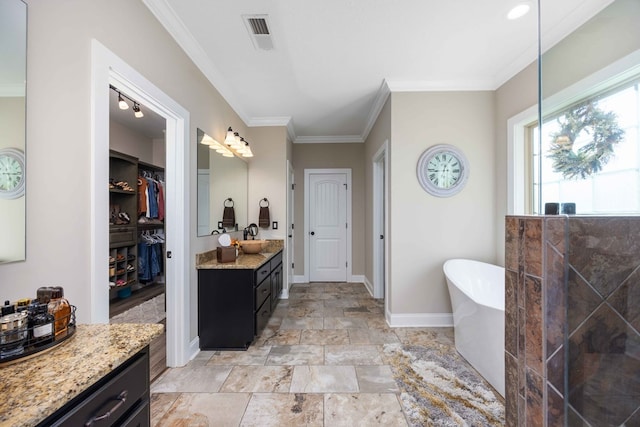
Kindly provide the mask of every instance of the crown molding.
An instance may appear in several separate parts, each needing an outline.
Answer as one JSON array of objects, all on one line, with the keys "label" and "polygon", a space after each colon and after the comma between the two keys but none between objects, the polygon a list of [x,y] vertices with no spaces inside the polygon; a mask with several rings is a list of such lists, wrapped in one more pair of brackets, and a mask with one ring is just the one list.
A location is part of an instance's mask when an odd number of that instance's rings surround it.
[{"label": "crown molding", "polygon": [[142,0],[145,5],[184,51],[187,55],[201,71],[213,86],[242,120],[246,124],[250,122],[248,115],[240,107],[240,103],[234,91],[222,76],[219,70],[210,60],[200,44],[197,42],[185,24],[178,18],[176,13],[166,0]]},{"label": "crown molding", "polygon": [[295,131],[293,127],[293,120],[291,116],[276,116],[274,117],[255,117],[250,120],[249,125],[250,127],[267,126],[286,126],[287,130],[288,139],[291,141],[295,141],[296,137],[295,135]]},{"label": "crown molding", "polygon": [[297,144],[327,143],[364,143],[364,138],[360,135],[346,135],[342,136],[298,136],[292,141]]},{"label": "crown molding", "polygon": [[378,117],[384,106],[391,92],[388,84],[386,78],[380,86],[376,94],[376,96],[369,112],[366,124],[361,137],[364,142],[367,139],[370,132],[378,118]]},{"label": "crown molding", "polygon": [[293,119],[289,116],[276,116],[274,117],[254,117],[250,119],[248,125],[249,127],[270,126],[288,126],[289,122]]},{"label": "crown molding", "polygon": [[25,84],[16,83],[18,84],[13,84],[7,83],[9,84],[0,84],[0,97],[24,97],[26,93],[26,88]]},{"label": "crown molding", "polygon": [[463,80],[421,81],[411,81],[385,80],[391,92],[425,92],[448,91],[482,91],[495,90],[494,81],[482,80]]}]

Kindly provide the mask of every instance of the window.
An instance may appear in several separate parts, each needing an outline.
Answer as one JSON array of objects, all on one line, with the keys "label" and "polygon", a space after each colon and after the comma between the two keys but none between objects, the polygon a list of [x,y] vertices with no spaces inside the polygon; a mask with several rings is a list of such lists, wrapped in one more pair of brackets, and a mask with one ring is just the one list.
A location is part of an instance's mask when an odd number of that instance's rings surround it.
[{"label": "window", "polygon": [[[576,202],[576,212],[580,214],[621,214],[640,213],[640,76],[623,84],[599,93],[545,117],[540,131],[536,123],[528,127],[528,153],[530,172],[529,198],[524,202],[532,207],[526,210],[536,214],[543,213],[546,202]],[[568,128],[577,131],[567,146],[562,147],[562,136]],[[594,140],[601,143],[598,147],[611,147],[612,151],[610,158],[606,159],[605,150],[587,150],[594,147]],[[583,114],[587,110],[594,112],[591,116]],[[587,154],[576,160],[581,152]],[[613,129],[621,131],[614,135]],[[580,130],[581,125],[588,124]]]}]

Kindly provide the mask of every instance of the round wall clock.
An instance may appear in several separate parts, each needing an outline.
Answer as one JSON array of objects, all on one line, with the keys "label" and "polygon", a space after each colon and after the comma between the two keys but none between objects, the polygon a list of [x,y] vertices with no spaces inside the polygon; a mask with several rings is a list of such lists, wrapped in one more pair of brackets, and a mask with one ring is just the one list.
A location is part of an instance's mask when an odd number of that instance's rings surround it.
[{"label": "round wall clock", "polygon": [[0,199],[16,199],[23,195],[25,190],[25,163],[23,151],[15,148],[5,148],[0,150]]},{"label": "round wall clock", "polygon": [[452,145],[444,144],[429,147],[421,156],[418,162],[417,169],[417,173],[418,179],[423,189],[430,194],[439,197],[449,197],[455,195],[463,189],[469,174],[469,167],[468,162],[462,151]]}]

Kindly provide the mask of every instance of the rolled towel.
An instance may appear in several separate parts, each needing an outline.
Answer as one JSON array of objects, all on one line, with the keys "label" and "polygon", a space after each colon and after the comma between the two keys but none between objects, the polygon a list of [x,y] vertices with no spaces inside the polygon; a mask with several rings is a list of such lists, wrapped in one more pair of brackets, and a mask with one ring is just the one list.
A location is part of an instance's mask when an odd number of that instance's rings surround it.
[{"label": "rolled towel", "polygon": [[[260,208],[259,215],[259,219],[258,223],[260,228],[269,228],[270,226],[270,220],[269,205],[268,200],[265,198],[261,200],[259,204]],[[267,206],[263,206],[263,202],[265,202]]]}]

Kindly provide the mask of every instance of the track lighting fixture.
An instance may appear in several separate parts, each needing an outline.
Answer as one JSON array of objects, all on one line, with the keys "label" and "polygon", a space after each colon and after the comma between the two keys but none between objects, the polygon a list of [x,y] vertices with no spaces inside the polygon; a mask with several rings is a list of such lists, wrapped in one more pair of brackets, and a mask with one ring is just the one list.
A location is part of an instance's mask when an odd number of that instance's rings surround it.
[{"label": "track lighting fixture", "polygon": [[136,103],[135,102],[133,106],[134,116],[137,118],[142,118],[144,115],[139,106],[140,105]]},{"label": "track lighting fixture", "polygon": [[110,89],[118,94],[118,105],[121,110],[125,110],[129,108],[129,104],[125,100],[125,99],[133,104],[132,109],[136,118],[140,118],[144,117],[144,115],[140,108],[140,104],[123,93],[112,85],[110,85]]}]

